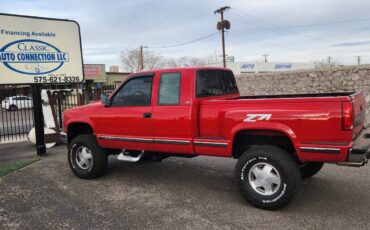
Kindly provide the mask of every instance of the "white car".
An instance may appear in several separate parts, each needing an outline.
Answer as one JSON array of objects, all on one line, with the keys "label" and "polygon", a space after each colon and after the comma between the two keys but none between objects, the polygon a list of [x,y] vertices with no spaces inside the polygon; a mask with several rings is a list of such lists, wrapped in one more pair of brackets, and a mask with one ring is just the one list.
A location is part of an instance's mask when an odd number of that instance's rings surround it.
[{"label": "white car", "polygon": [[29,109],[33,107],[33,103],[31,98],[26,96],[11,96],[13,97],[8,97],[3,100],[1,104],[2,109],[5,109],[11,111],[15,111],[19,109]]}]

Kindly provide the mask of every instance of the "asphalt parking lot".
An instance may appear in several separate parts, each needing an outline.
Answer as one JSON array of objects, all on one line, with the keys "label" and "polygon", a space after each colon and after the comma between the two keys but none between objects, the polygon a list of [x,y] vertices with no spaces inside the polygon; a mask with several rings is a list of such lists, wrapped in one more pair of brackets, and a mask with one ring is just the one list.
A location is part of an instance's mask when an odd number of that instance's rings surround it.
[{"label": "asphalt parking lot", "polygon": [[256,209],[244,201],[233,182],[233,172],[235,160],[222,158],[200,157],[191,159],[169,158],[160,163],[150,162],[128,163],[111,158],[107,173],[103,177],[93,180],[82,180],[75,177],[68,167],[65,146],[58,146],[48,150],[49,155],[36,163],[4,177],[0,178],[0,229],[161,229],[370,229],[370,165],[360,168],[351,168],[328,165],[315,177],[304,181],[300,191],[288,207],[277,211],[265,211]]}]

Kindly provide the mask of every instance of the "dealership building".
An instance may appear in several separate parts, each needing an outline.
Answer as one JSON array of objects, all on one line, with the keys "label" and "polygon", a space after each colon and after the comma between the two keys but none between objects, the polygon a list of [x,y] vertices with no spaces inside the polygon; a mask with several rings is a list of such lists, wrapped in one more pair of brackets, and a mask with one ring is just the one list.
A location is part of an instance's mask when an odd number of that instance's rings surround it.
[{"label": "dealership building", "polygon": [[111,67],[109,72],[106,72],[106,68],[105,64],[84,64],[84,69],[85,83],[89,85],[93,86],[97,88],[101,88],[103,84],[108,85],[117,85],[123,81],[130,73],[124,72],[119,72],[119,68],[115,66],[114,67],[114,68]]},{"label": "dealership building", "polygon": [[[304,63],[282,62],[227,62],[226,64],[227,68],[231,69],[234,73],[234,74],[249,73],[263,73],[270,72],[283,71],[294,70],[309,69],[313,69],[315,64],[311,63]],[[222,63],[218,64],[213,65],[215,66],[222,66]]]}]

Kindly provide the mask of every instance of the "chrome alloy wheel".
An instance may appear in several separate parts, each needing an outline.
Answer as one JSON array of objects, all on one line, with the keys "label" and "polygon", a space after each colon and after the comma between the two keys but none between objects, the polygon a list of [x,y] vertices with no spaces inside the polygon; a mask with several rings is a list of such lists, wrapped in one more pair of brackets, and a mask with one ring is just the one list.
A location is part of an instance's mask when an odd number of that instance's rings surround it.
[{"label": "chrome alloy wheel", "polygon": [[281,183],[281,179],[279,174],[275,167],[267,163],[258,163],[256,164],[250,168],[248,175],[248,179],[249,183],[253,189],[253,190],[262,195],[267,196],[273,195],[275,193],[279,190]]},{"label": "chrome alloy wheel", "polygon": [[76,161],[78,165],[81,169],[87,169],[91,168],[92,164],[93,164],[93,160],[91,152],[92,151],[84,146],[81,146],[77,149],[76,154]]}]

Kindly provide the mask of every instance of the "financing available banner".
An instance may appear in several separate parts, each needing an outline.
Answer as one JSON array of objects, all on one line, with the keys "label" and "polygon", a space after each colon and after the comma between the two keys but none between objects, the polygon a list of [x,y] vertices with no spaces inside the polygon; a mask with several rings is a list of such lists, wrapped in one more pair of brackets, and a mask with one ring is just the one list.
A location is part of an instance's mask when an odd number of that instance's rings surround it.
[{"label": "financing available banner", "polygon": [[75,21],[15,15],[0,14],[0,84],[32,84],[37,83],[46,84],[73,83],[82,82],[84,79],[80,32],[79,24]]}]

